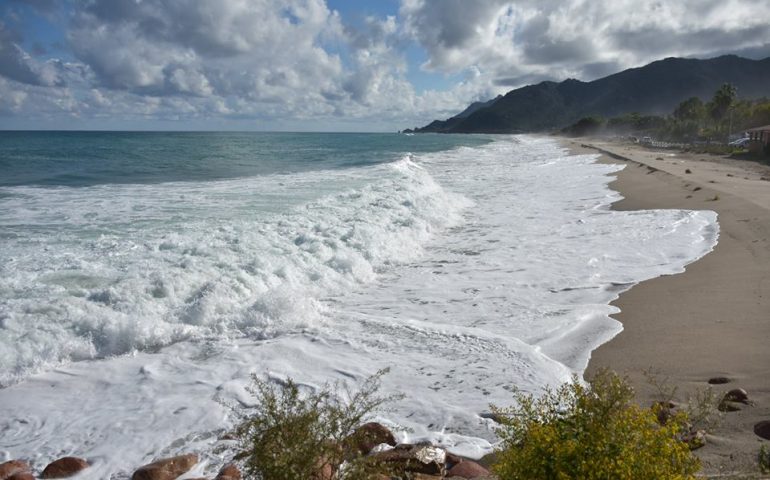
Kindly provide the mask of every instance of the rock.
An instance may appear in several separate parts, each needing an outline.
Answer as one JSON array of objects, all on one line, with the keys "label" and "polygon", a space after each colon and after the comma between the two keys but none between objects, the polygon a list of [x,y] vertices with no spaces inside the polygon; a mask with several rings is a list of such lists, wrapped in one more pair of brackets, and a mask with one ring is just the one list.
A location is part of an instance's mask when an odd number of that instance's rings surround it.
[{"label": "rock", "polygon": [[35,480],[35,479],[34,475],[28,472],[19,472],[14,474],[9,477],[7,477],[7,480]]},{"label": "rock", "polygon": [[384,443],[394,447],[397,444],[394,436],[388,428],[376,422],[371,422],[362,425],[353,432],[348,439],[352,448],[360,454],[368,454],[376,446]]},{"label": "rock", "polygon": [[238,467],[234,464],[228,464],[223,467],[219,472],[215,479],[216,480],[241,480],[242,476],[240,471]]},{"label": "rock", "polygon": [[394,449],[376,453],[371,457],[375,461],[383,463],[397,472],[406,472],[421,473],[431,475],[443,475],[445,469],[446,455],[446,451],[441,448],[433,446],[428,443],[423,443],[414,445],[406,444],[397,445]]},{"label": "rock", "polygon": [[198,456],[194,454],[187,454],[169,458],[161,459],[141,467],[134,472],[131,480],[173,480],[191,469],[198,461]]},{"label": "rock", "polygon": [[446,454],[445,465],[447,469],[449,469],[456,464],[460,463],[466,459],[457,455],[451,453],[447,451]]},{"label": "rock", "polygon": [[731,390],[726,393],[722,401],[729,401],[738,402],[746,404],[749,404],[748,395],[745,389],[737,388]]},{"label": "rock", "polygon": [[13,475],[19,473],[24,473],[31,472],[31,467],[27,462],[20,460],[11,460],[0,464],[0,480],[7,480]]},{"label": "rock", "polygon": [[474,479],[490,475],[490,471],[473,461],[466,459],[456,464],[447,472],[446,477],[450,478],[453,477],[457,477],[469,479]]},{"label": "rock", "polygon": [[719,385],[728,383],[732,380],[726,377],[711,377],[713,378],[708,379],[708,383],[712,385]]},{"label": "rock", "polygon": [[733,402],[722,400],[718,405],[718,410],[722,412],[732,412],[739,411],[742,409],[734,402]]},{"label": "rock", "polygon": [[478,414],[480,418],[491,420],[496,423],[500,424],[504,422],[505,418],[506,419],[504,415],[496,413],[490,412],[483,412]]},{"label": "rock", "polygon": [[63,457],[53,462],[46,466],[41,475],[41,478],[46,479],[54,479],[70,477],[87,468],[91,465],[85,460],[77,457]]},{"label": "rock", "polygon": [[690,169],[686,169],[685,172],[686,174],[690,174],[692,173]]},{"label": "rock", "polygon": [[765,421],[761,421],[754,425],[754,433],[763,439],[770,440],[770,421],[766,420]]}]

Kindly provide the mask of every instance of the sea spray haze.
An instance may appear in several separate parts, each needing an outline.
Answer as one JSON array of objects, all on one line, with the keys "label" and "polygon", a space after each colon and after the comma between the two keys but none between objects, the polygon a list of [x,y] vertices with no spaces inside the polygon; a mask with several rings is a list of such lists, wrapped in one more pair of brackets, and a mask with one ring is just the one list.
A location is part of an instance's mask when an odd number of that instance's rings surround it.
[{"label": "sea spray haze", "polygon": [[714,212],[666,211],[614,212],[608,206],[620,196],[608,188],[609,175],[622,167],[594,163],[594,155],[570,156],[553,140],[527,136],[284,134],[1,133],[0,138],[0,374],[0,402],[7,414],[0,420],[0,450],[12,457],[38,455],[42,462],[66,451],[96,459],[92,474],[105,479],[159,455],[199,449],[216,465],[227,457],[209,447],[234,420],[222,403],[247,407],[254,401],[246,389],[252,372],[271,382],[291,377],[307,390],[335,380],[357,384],[381,368],[392,367],[383,381],[383,393],[407,395],[383,420],[411,428],[401,439],[429,438],[474,457],[490,450],[494,434],[480,414],[491,404],[508,405],[512,386],[534,393],[583,371],[591,350],[620,331],[608,302],[640,280],[678,271],[713,248],[719,235]]}]

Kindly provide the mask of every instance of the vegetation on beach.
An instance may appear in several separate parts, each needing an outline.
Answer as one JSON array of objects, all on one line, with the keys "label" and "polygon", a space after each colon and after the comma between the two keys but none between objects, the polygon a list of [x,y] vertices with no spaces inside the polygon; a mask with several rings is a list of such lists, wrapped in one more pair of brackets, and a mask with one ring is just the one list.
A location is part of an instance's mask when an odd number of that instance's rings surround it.
[{"label": "vegetation on beach", "polygon": [[758,462],[761,473],[766,474],[770,474],[770,450],[768,450],[767,445],[763,444],[760,448],[758,456]]},{"label": "vegetation on beach", "polygon": [[[326,385],[314,392],[305,392],[291,379],[277,384],[266,382],[254,377],[251,392],[256,398],[256,410],[244,418],[235,433],[240,442],[240,453],[237,458],[243,462],[247,477],[274,480],[289,480],[319,478],[330,478],[333,471],[336,479],[365,480],[382,469],[378,464],[361,455],[351,454],[360,440],[353,432],[385,404],[397,400],[400,396],[379,396],[380,379],[388,370],[383,370],[364,381],[360,390],[353,392],[335,385]],[[323,471],[330,473],[328,477],[317,477]],[[337,471],[345,461],[345,468]]]},{"label": "vegetation on beach", "polygon": [[[633,391],[625,379],[606,371],[597,374],[587,385],[575,377],[571,382],[537,396],[515,393],[513,407],[493,409],[500,423],[497,433],[502,441],[493,470],[502,479],[608,479],[656,478],[661,479],[691,479],[700,466],[699,461],[690,451],[686,438],[691,432],[690,420],[685,412],[670,413],[661,421],[660,410],[644,408],[632,403]],[[257,400],[255,410],[245,417],[235,433],[241,442],[241,452],[237,458],[243,462],[247,478],[286,480],[301,478],[367,479],[390,474],[387,467],[359,450],[358,428],[366,418],[397,397],[385,397],[377,395],[383,371],[366,380],[358,392],[345,391],[341,396],[339,386],[326,386],[314,391],[304,391],[292,380],[276,384],[254,379],[253,393]]]},{"label": "vegetation on beach", "polygon": [[576,378],[555,390],[548,390],[538,399],[531,395],[516,394],[516,406],[504,409],[494,409],[502,422],[499,431],[503,446],[493,470],[503,479],[525,478],[530,479],[631,479],[646,478],[669,479],[690,479],[700,468],[699,460],[691,454],[689,445],[681,440],[690,430],[687,414],[683,412],[671,414],[661,426],[656,409],[646,409],[632,403],[633,391],[623,378],[605,371],[597,374],[587,386]]},{"label": "vegetation on beach", "polygon": [[726,143],[731,133],[740,132],[753,127],[770,124],[770,99],[765,98],[752,100],[739,98],[737,89],[729,84],[723,84],[713,95],[710,101],[704,103],[699,97],[692,97],[682,101],[668,116],[646,115],[631,113],[607,119],[596,116],[586,117],[562,130],[565,134],[577,136],[605,133],[624,135],[649,136],[669,142],[705,142]]}]

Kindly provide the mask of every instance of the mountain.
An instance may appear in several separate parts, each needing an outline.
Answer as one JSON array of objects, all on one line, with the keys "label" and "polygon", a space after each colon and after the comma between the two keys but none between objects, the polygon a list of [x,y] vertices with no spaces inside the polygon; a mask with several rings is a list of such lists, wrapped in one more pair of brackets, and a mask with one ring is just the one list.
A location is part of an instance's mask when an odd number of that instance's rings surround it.
[{"label": "mountain", "polygon": [[558,129],[587,116],[611,117],[633,112],[644,114],[670,114],[681,101],[696,95],[705,101],[710,99],[717,88],[727,82],[737,87],[739,98],[755,98],[770,95],[770,57],[762,60],[749,60],[731,54],[707,60],[675,58],[667,58],[639,68],[633,68],[590,82],[569,79],[559,83],[547,81],[513,90],[485,105],[474,103],[459,115],[443,121],[438,120],[414,131],[421,132],[465,133],[506,133],[540,131]]},{"label": "mountain", "polygon": [[498,95],[496,98],[483,102],[480,101],[474,102],[465,109],[461,113],[457,114],[454,118],[465,118],[469,116],[479,110],[490,106],[494,104],[498,100],[504,96]]}]

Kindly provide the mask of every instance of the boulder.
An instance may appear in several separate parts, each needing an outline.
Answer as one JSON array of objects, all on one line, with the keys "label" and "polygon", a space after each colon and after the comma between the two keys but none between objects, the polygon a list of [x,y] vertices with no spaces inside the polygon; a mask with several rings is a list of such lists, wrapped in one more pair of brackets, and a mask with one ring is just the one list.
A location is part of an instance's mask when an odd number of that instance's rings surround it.
[{"label": "boulder", "polygon": [[77,457],[63,457],[53,462],[46,466],[41,475],[41,478],[46,479],[54,479],[70,477],[87,468],[91,465],[85,460]]},{"label": "boulder", "polygon": [[446,478],[457,477],[468,479],[476,479],[490,475],[490,471],[475,462],[471,460],[464,459],[464,460],[456,464],[450,469],[447,471]]},{"label": "boulder", "polygon": [[456,464],[460,463],[465,460],[467,460],[465,458],[451,453],[447,451],[446,454],[445,462],[445,466],[448,470]]},{"label": "boulder", "polygon": [[748,394],[745,389],[737,388],[731,390],[726,393],[722,401],[727,401],[738,402],[746,404],[749,404]]},{"label": "boulder", "polygon": [[430,475],[443,475],[445,470],[446,454],[445,450],[427,443],[413,445],[407,444],[401,444],[390,450],[379,452],[370,457],[376,462],[380,462],[395,472],[405,472],[420,473]]},{"label": "boulder", "polygon": [[708,379],[708,383],[712,385],[718,385],[725,384],[730,382],[730,380],[728,377],[724,377],[720,376],[721,377],[713,377]]},{"label": "boulder", "polygon": [[355,430],[348,438],[350,446],[355,452],[364,455],[370,453],[374,447],[383,443],[393,446],[397,444],[394,436],[388,428],[376,422],[371,422],[362,425]]},{"label": "boulder", "polygon": [[22,473],[31,472],[31,467],[27,462],[20,460],[11,460],[0,464],[0,480],[7,480],[13,475],[18,473]]},{"label": "boulder", "polygon": [[766,440],[770,440],[770,421],[766,420],[765,421],[761,421],[754,425],[754,433],[758,436]]},{"label": "boulder", "polygon": [[238,467],[234,464],[228,464],[223,467],[219,472],[215,479],[216,480],[241,480],[242,476],[240,471]]},{"label": "boulder", "polygon": [[742,409],[735,403],[737,402],[733,402],[722,400],[718,405],[718,410],[722,412],[732,412],[739,411]]},{"label": "boulder", "polygon": [[187,454],[169,458],[161,459],[143,466],[136,470],[132,476],[132,480],[173,480],[191,469],[198,461],[198,456],[194,454]]},{"label": "boulder", "polygon": [[7,478],[7,480],[36,480],[33,474],[29,472],[19,472],[14,474]]}]

